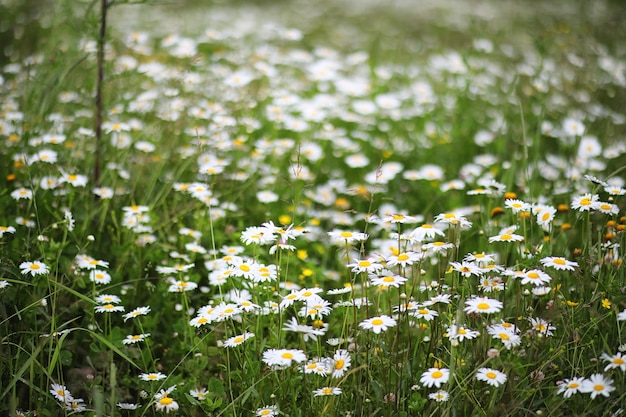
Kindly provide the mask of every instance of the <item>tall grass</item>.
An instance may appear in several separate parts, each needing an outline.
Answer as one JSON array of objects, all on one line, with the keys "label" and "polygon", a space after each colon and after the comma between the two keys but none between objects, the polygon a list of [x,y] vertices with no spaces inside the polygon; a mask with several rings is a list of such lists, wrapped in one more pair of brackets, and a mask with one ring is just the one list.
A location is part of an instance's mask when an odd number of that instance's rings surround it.
[{"label": "tall grass", "polygon": [[431,23],[400,2],[385,10],[365,2],[359,10],[336,2],[256,7],[247,3],[194,8],[187,27],[169,34],[163,27],[126,28],[127,20],[174,19],[156,6],[111,4],[104,53],[101,125],[96,122],[98,7],[59,2],[47,37],[33,53],[1,68],[0,152],[7,163],[0,165],[0,281],[1,411],[14,415],[153,415],[170,412],[188,416],[553,415],[620,415],[625,400],[624,277],[624,112],[625,62],[618,35],[608,37],[598,22],[621,11],[610,3],[587,15],[584,3],[555,3],[556,9],[513,17],[500,7],[448,10],[425,4]]}]

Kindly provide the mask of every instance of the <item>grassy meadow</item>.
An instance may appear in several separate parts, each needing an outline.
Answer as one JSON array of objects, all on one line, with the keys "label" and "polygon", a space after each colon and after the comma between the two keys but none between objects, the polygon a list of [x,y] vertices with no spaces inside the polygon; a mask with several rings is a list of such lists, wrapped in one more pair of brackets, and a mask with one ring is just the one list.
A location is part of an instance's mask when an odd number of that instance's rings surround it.
[{"label": "grassy meadow", "polygon": [[104,26],[102,3],[60,0],[34,5],[0,0],[0,55],[0,414],[14,416],[415,416],[619,416],[626,407],[626,276],[623,264],[626,220],[626,48],[625,9],[619,2],[374,1],[182,2],[109,2]]}]

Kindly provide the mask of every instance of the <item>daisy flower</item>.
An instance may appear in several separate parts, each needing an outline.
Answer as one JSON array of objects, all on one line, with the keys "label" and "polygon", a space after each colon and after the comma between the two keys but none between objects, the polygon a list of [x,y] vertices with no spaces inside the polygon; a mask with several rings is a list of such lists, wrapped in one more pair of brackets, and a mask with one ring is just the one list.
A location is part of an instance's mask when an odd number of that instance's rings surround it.
[{"label": "daisy flower", "polygon": [[396,325],[396,321],[392,317],[385,315],[379,316],[367,319],[359,323],[359,327],[363,328],[367,330],[371,330],[375,333],[378,334],[386,330],[390,327],[394,327]]},{"label": "daisy flower", "polygon": [[587,194],[580,195],[573,198],[571,202],[571,208],[580,211],[589,211],[593,209],[595,205],[595,203],[599,200],[599,196],[594,194],[587,193]]},{"label": "daisy flower", "polygon": [[278,415],[278,410],[276,405],[266,406],[268,405],[265,406],[257,409],[255,413],[256,416],[263,417],[273,417]]},{"label": "daisy flower", "polygon": [[444,402],[448,401],[449,397],[449,393],[447,391],[443,390],[439,390],[437,391],[428,395],[429,399],[431,399],[437,402]]},{"label": "daisy flower", "polygon": [[171,411],[175,411],[179,409],[179,406],[177,402],[169,396],[171,390],[169,389],[167,390],[162,390],[157,394],[155,396],[155,409],[158,411],[165,411],[167,414]]},{"label": "daisy flower", "polygon": [[327,233],[333,241],[348,245],[358,242],[362,242],[368,239],[368,235],[366,233],[341,230],[334,230]]},{"label": "daisy flower", "polygon": [[371,273],[375,273],[383,269],[384,267],[372,258],[368,259],[358,260],[355,260],[353,263],[345,265],[350,268],[352,268],[352,272],[359,273],[364,272]]},{"label": "daisy flower", "polygon": [[164,374],[160,372],[153,372],[151,373],[144,373],[140,374],[139,378],[144,381],[159,381],[168,377]]},{"label": "daisy flower", "polygon": [[426,307],[420,307],[416,308],[409,311],[409,315],[416,318],[421,318],[427,321],[431,321],[432,320],[436,317],[438,316],[438,312],[434,310],[429,309]]},{"label": "daisy flower", "polygon": [[234,347],[238,346],[243,343],[247,340],[252,338],[256,335],[254,333],[246,332],[244,332],[244,333],[240,335],[234,336],[224,341],[224,347]]},{"label": "daisy flower", "polygon": [[481,332],[467,328],[463,326],[459,326],[452,324],[454,325],[449,326],[446,332],[446,336],[452,341],[461,342],[466,339],[473,339],[479,336]]},{"label": "daisy flower", "polygon": [[422,255],[414,252],[409,251],[407,252],[402,252],[396,255],[393,255],[388,258],[385,265],[389,268],[398,265],[405,267],[412,265],[417,262],[418,262],[422,259]]},{"label": "daisy flower", "polygon": [[150,332],[145,334],[129,335],[121,341],[125,345],[134,344],[143,341],[148,337],[150,336]]},{"label": "daisy flower", "polygon": [[541,205],[539,210],[535,211],[534,209],[533,211],[536,216],[536,223],[540,226],[545,227],[543,228],[548,228],[553,220],[557,211],[555,207],[545,205]]},{"label": "daisy flower", "polygon": [[437,388],[439,388],[448,381],[450,374],[449,369],[445,368],[431,368],[424,372],[423,372],[420,378],[420,383],[425,386],[430,388],[434,386]]},{"label": "daisy flower", "polygon": [[65,385],[63,385],[52,383],[51,386],[50,392],[57,400],[62,402],[66,402],[66,403],[72,400],[73,398],[71,394]]},{"label": "daisy flower", "polygon": [[301,366],[301,372],[308,374],[314,373],[314,374],[325,377],[332,371],[334,370],[334,366],[332,358],[315,358],[310,360],[305,364]]},{"label": "daisy flower", "polygon": [[570,379],[566,379],[560,383],[558,387],[557,394],[562,394],[564,398],[568,398],[577,393],[580,392],[585,378],[579,377],[575,377]]},{"label": "daisy flower", "polygon": [[465,301],[466,306],[463,310],[467,313],[481,313],[485,314],[496,313],[502,309],[503,305],[501,301],[484,297],[475,297],[469,299]]},{"label": "daisy flower", "polygon": [[142,306],[144,307],[139,307],[127,313],[122,317],[124,317],[124,321],[126,321],[129,319],[134,318],[141,315],[147,315],[150,311],[151,310],[150,306]]},{"label": "daisy flower", "polygon": [[209,392],[208,392],[206,388],[199,388],[195,389],[191,389],[189,392],[190,395],[200,401],[203,401],[206,397]]},{"label": "daisy flower", "polygon": [[520,235],[512,233],[512,232],[505,231],[497,235],[489,237],[488,241],[490,242],[488,243],[499,242],[516,242],[523,241],[524,237]]},{"label": "daisy flower", "polygon": [[109,304],[100,305],[95,307],[95,312],[98,313],[106,313],[119,312],[123,312],[125,307],[121,306],[116,306],[114,305],[109,303]]},{"label": "daisy flower", "polygon": [[23,262],[19,265],[22,274],[25,275],[29,274],[32,276],[38,275],[47,274],[49,271],[48,267],[43,263],[39,261],[26,261],[28,262]]},{"label": "daisy flower", "polygon": [[408,238],[411,243],[422,242],[427,240],[431,240],[438,236],[445,236],[445,233],[438,229],[432,225],[428,224],[423,224],[412,231],[408,234]]},{"label": "daisy flower", "polygon": [[297,349],[269,349],[264,352],[262,360],[269,366],[274,366],[285,367],[289,366],[294,362],[302,362],[306,361],[306,357],[305,353],[301,350]]},{"label": "daisy flower", "polygon": [[554,268],[558,270],[567,270],[572,271],[579,266],[577,262],[568,260],[562,257],[547,257],[540,260],[541,264],[545,267],[550,267]]},{"label": "daisy flower", "polygon": [[116,404],[116,405],[119,409],[126,410],[136,410],[140,408],[141,406],[140,404],[130,403],[120,403],[122,402]]},{"label": "daisy flower", "polygon": [[531,207],[531,205],[530,204],[517,199],[507,199],[504,203],[504,207],[511,209],[514,214],[516,214],[520,212],[525,212],[530,211]]},{"label": "daisy flower", "polygon": [[15,190],[10,194],[12,198],[16,200],[27,199],[29,200],[32,199],[33,193],[33,191],[29,189],[22,187]]},{"label": "daisy flower", "polygon": [[335,353],[332,359],[332,367],[333,371],[330,377],[337,378],[341,378],[345,373],[351,364],[351,359],[350,355],[348,351],[344,349],[338,349]]},{"label": "daisy flower", "polygon": [[450,249],[454,248],[454,244],[452,243],[437,241],[438,242],[433,242],[422,245],[422,250],[425,251],[429,251],[435,253],[440,253],[444,254]]},{"label": "daisy flower", "polygon": [[2,238],[6,232],[7,233],[14,234],[16,230],[15,227],[11,226],[0,226],[0,238]]},{"label": "daisy flower", "polygon": [[535,269],[523,272],[525,273],[521,278],[521,283],[522,285],[526,284],[531,283],[536,286],[542,286],[547,283],[551,282],[551,276],[541,270]]},{"label": "daisy flower", "polygon": [[583,381],[580,391],[584,393],[590,393],[591,399],[593,399],[599,395],[601,395],[605,397],[609,397],[611,392],[616,389],[613,385],[613,380],[599,373],[597,373],[592,375],[587,379]]},{"label": "daisy flower", "polygon": [[600,201],[596,202],[593,208],[597,210],[602,213],[606,214],[615,215],[619,214],[620,209],[618,205],[611,203],[603,202]]},{"label": "daisy flower", "polygon": [[477,276],[482,274],[483,270],[479,266],[472,262],[464,262],[460,263],[456,262],[450,262],[450,265],[454,271],[460,272],[461,275],[465,277],[469,277],[473,275]]},{"label": "daisy flower", "polygon": [[335,387],[322,387],[324,388],[320,388],[313,391],[314,396],[325,396],[336,395],[340,395],[342,392],[341,388]]},{"label": "daisy flower", "polygon": [[383,271],[383,275],[379,276],[374,275],[370,275],[370,278],[372,285],[380,287],[386,287],[390,286],[398,288],[408,280],[408,279],[399,275],[395,275],[390,271]]},{"label": "daisy flower", "polygon": [[89,280],[97,284],[103,284],[101,285],[107,284],[111,282],[111,276],[106,271],[98,270],[91,270],[89,274]]},{"label": "daisy flower", "polygon": [[626,355],[624,355],[620,352],[616,353],[618,354],[612,355],[608,355],[607,353],[603,353],[600,358],[610,363],[604,368],[604,371],[608,371],[610,369],[618,368],[622,371],[626,371]]},{"label": "daisy flower", "polygon": [[101,294],[103,295],[100,295],[95,298],[95,302],[99,304],[117,304],[121,302],[121,298],[115,295],[105,294]]},{"label": "daisy flower", "polygon": [[449,212],[447,213],[443,213],[439,214],[434,218],[434,222],[444,224],[458,226],[464,229],[466,228],[470,228],[472,224],[471,222],[467,220],[464,216],[458,215],[454,213]]},{"label": "daisy flower", "polygon": [[556,330],[556,327],[551,325],[550,323],[543,319],[539,318],[534,318],[530,317],[529,320],[531,324],[533,330],[537,335],[542,336],[553,336],[552,330]]},{"label": "daisy flower", "polygon": [[507,375],[500,371],[490,368],[479,368],[475,376],[477,380],[483,381],[495,387],[497,387],[505,383],[507,379]]}]

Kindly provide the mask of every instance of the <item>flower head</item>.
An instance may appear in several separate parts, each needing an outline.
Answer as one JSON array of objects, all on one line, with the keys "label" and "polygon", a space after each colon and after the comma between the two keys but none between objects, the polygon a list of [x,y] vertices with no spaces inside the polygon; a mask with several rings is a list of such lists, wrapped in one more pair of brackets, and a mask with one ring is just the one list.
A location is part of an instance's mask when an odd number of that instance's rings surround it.
[{"label": "flower head", "polygon": [[448,381],[450,374],[449,369],[445,368],[431,368],[426,371],[422,373],[420,380],[421,384],[429,388],[434,386],[439,388]]},{"label": "flower head", "polygon": [[505,383],[507,379],[507,375],[502,372],[491,368],[480,368],[477,372],[475,377],[479,380],[487,383],[490,385],[497,387]]},{"label": "flower head", "polygon": [[387,330],[389,327],[393,327],[396,325],[396,321],[392,317],[385,315],[380,315],[382,316],[373,317],[365,320],[359,323],[359,327],[372,331],[377,334]]}]

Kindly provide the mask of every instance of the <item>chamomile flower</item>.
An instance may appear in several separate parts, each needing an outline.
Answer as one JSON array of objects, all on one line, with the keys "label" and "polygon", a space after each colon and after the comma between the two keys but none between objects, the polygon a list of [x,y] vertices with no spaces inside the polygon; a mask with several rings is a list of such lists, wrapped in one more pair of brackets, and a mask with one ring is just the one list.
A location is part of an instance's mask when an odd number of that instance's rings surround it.
[{"label": "chamomile flower", "polygon": [[445,368],[431,368],[424,372],[423,372],[420,378],[420,383],[425,386],[430,388],[434,386],[437,388],[439,388],[448,381],[450,374],[449,369]]},{"label": "chamomile flower", "polygon": [[524,237],[520,235],[507,231],[505,231],[498,234],[499,235],[492,236],[488,238],[489,243],[498,242],[519,242],[524,240]]},{"label": "chamomile flower", "polygon": [[476,379],[487,383],[492,386],[497,387],[505,383],[507,379],[507,375],[502,372],[491,368],[479,368],[476,373],[475,377]]},{"label": "chamomile flower", "polygon": [[599,201],[597,201],[594,205],[594,209],[595,209],[600,212],[606,214],[615,215],[619,214],[620,209],[618,205],[611,203]]},{"label": "chamomile flower", "polygon": [[466,306],[463,310],[467,313],[477,313],[484,314],[497,313],[502,309],[503,305],[501,301],[484,297],[474,297],[465,301]]},{"label": "chamomile flower", "polygon": [[27,200],[31,200],[33,196],[33,191],[29,189],[22,187],[21,187],[10,193],[12,194],[10,194],[13,199],[18,200],[26,199]]},{"label": "chamomile flower", "polygon": [[386,331],[390,327],[394,327],[396,324],[396,320],[389,316],[385,315],[381,315],[367,319],[359,323],[359,327],[364,329],[373,331],[376,334]]},{"label": "chamomile flower", "polygon": [[47,274],[49,272],[49,268],[43,263],[39,261],[26,261],[28,262],[23,262],[19,265],[22,274],[25,275],[30,274],[31,276]]},{"label": "chamomile flower", "polygon": [[393,255],[388,258],[385,265],[389,268],[398,265],[402,267],[406,267],[414,264],[415,263],[420,261],[423,257],[419,254],[411,251],[401,252],[396,255]]},{"label": "chamomile flower", "polygon": [[583,381],[580,391],[584,393],[589,393],[592,399],[596,398],[599,394],[605,397],[609,397],[610,393],[616,389],[613,385],[613,380],[604,376],[603,374],[597,373],[592,375],[587,379]]},{"label": "chamomile flower", "polygon": [[523,200],[513,199],[507,199],[504,203],[504,207],[511,209],[514,214],[516,214],[522,212],[526,212],[530,211],[531,207],[531,204],[521,201]]}]

